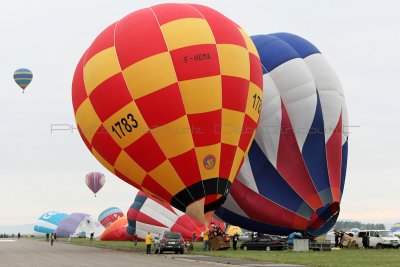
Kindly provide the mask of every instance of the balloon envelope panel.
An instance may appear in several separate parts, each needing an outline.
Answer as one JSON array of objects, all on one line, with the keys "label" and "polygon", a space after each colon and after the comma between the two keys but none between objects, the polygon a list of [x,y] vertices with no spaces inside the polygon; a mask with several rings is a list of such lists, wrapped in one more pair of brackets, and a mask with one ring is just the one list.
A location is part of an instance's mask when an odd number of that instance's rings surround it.
[{"label": "balloon envelope panel", "polygon": [[80,60],[76,69],[72,89],[72,97],[76,120],[82,139],[93,154],[103,165],[123,180],[141,190],[166,201],[182,211],[186,211],[201,220],[206,222],[205,213],[212,212],[223,202],[248,150],[258,122],[262,93],[262,72],[257,51],[248,35],[236,24],[218,12],[205,6],[186,4],[162,4],[134,12],[108,27],[99,35]]},{"label": "balloon envelope panel", "polygon": [[260,54],[264,76],[264,96],[260,122],[249,153],[231,189],[231,193],[224,205],[216,214],[226,221],[252,231],[287,235],[295,231],[304,231],[316,236],[326,233],[334,224],[339,214],[341,197],[343,192],[347,163],[347,132],[343,130],[343,126],[347,126],[347,111],[341,85],[335,73],[315,46],[301,37],[287,33],[251,36]]}]

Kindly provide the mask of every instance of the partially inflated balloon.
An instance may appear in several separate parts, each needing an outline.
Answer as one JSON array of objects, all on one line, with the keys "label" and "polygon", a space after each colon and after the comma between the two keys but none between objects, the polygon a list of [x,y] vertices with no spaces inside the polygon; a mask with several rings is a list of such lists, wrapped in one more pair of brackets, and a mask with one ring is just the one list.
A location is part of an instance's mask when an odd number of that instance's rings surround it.
[{"label": "partially inflated balloon", "polygon": [[90,190],[95,194],[102,188],[105,183],[105,176],[103,173],[97,172],[90,172],[92,173],[88,173],[85,178],[85,181]]},{"label": "partially inflated balloon", "polygon": [[104,231],[104,227],[96,220],[88,214],[82,213],[73,213],[61,221],[55,231],[58,237],[67,237],[84,234],[86,236],[90,235],[90,233],[94,233],[95,238],[96,237],[100,236],[103,231]]},{"label": "partially inflated balloon", "polygon": [[204,223],[209,220],[213,212],[224,200],[249,148],[258,122],[262,96],[262,73],[259,57],[252,41],[240,27],[217,11],[204,6],[189,4],[162,4],[134,12],[110,26],[100,34],[83,56],[78,64],[73,81],[72,96],[76,121],[83,140],[95,157],[105,166],[123,180],[139,189],[166,201],[175,207],[196,217]]},{"label": "partially inflated balloon", "polygon": [[68,214],[59,212],[57,211],[50,211],[45,213],[38,218],[38,220],[34,226],[34,231],[38,233],[54,233],[56,228],[62,220],[69,216]]},{"label": "partially inflated balloon", "polygon": [[260,55],[264,73],[264,98],[260,123],[249,153],[231,189],[231,194],[222,208],[217,211],[218,215],[229,223],[254,231],[275,234],[287,235],[295,231],[301,231],[316,236],[326,233],[334,224],[339,214],[341,198],[345,180],[347,160],[347,132],[343,129],[347,124],[347,112],[341,85],[336,74],[316,47],[304,39],[295,35],[286,33],[262,35],[252,37]]},{"label": "partially inflated balloon", "polygon": [[122,210],[116,207],[112,207],[103,211],[98,217],[98,221],[106,228],[119,218],[124,216]]},{"label": "partially inflated balloon", "polygon": [[394,233],[396,233],[396,235],[399,235],[400,233],[400,222],[396,223],[390,227],[390,231]]},{"label": "partially inflated balloon", "polygon": [[[188,241],[192,240],[193,235],[195,232],[197,237],[200,237],[201,232],[205,232],[205,226],[198,221],[186,214],[185,214],[166,203],[147,195],[143,192],[139,192],[136,197],[127,214],[129,224],[127,228],[127,232],[129,236],[135,235],[140,239],[144,239],[148,231],[154,236],[156,236],[164,231],[177,231],[181,233],[184,240]],[[217,224],[224,232],[225,228],[224,223],[214,218],[211,218],[211,222]],[[209,224],[208,226],[209,230],[211,227]]]},{"label": "partially inflated balloon", "polygon": [[20,68],[15,71],[13,76],[15,81],[22,90],[25,90],[32,80],[33,76],[32,72],[28,69],[24,68]]},{"label": "partially inflated balloon", "polygon": [[106,230],[102,233],[99,239],[102,241],[128,241],[127,230],[128,221],[126,216],[122,216],[124,217],[120,217],[109,225]]}]

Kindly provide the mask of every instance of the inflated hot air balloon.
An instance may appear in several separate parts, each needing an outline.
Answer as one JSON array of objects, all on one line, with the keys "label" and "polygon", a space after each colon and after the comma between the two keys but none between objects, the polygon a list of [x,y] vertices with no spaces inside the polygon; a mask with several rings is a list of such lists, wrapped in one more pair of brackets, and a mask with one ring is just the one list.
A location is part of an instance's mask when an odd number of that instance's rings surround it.
[{"label": "inflated hot air balloon", "polygon": [[34,226],[35,236],[40,235],[42,235],[46,233],[54,233],[56,228],[62,220],[69,216],[68,214],[59,212],[57,211],[49,211],[40,216]]},{"label": "inflated hot air balloon", "polygon": [[348,145],[348,133],[342,128],[348,125],[347,112],[341,85],[337,76],[318,49],[305,39],[288,33],[252,36],[260,55],[264,74],[264,91],[262,113],[256,135],[248,155],[231,189],[231,193],[223,207],[217,211],[218,216],[229,223],[253,231],[274,234],[287,235],[296,231],[306,232],[310,235],[316,236],[326,233],[336,222],[340,209],[340,203],[345,181]]},{"label": "inflated hot air balloon", "polygon": [[66,238],[67,237],[80,235],[89,236],[93,232],[95,237],[99,237],[104,230],[104,227],[96,220],[88,214],[84,213],[73,213],[61,221],[55,231],[58,237],[62,237]]},{"label": "inflated hot air balloon", "polygon": [[215,10],[204,6],[192,4],[161,4],[133,12],[107,28],[98,36],[82,57],[75,71],[72,88],[72,97],[76,120],[82,139],[96,158],[112,172],[123,180],[137,188],[170,203],[175,207],[194,216],[206,224],[213,212],[224,200],[249,148],[258,122],[262,96],[262,71],[258,55],[253,43],[246,33],[236,24]]},{"label": "inflated hot air balloon", "polygon": [[122,216],[124,217],[120,217],[115,221],[110,224],[101,235],[99,239],[102,241],[125,241],[129,240],[127,234],[127,229],[128,221],[126,216]]},{"label": "inflated hot air balloon", "polygon": [[[195,219],[164,202],[161,201],[142,192],[138,192],[136,197],[127,214],[129,224],[127,228],[127,232],[130,237],[136,234],[138,239],[144,239],[148,231],[154,236],[156,236],[164,231],[170,230],[173,231],[177,231],[181,233],[184,240],[191,241],[194,233],[200,238],[201,232],[205,231],[205,226]],[[211,222],[216,224],[224,231],[225,227],[224,223],[214,218],[211,218]]]},{"label": "inflated hot air balloon", "polygon": [[85,180],[86,183],[89,188],[95,195],[96,197],[96,193],[102,188],[105,183],[105,176],[103,173],[97,172],[91,172],[86,175]]},{"label": "inflated hot air balloon", "polygon": [[15,71],[13,76],[15,81],[22,90],[24,91],[28,85],[29,85],[33,78],[33,76],[32,72],[28,69],[24,68],[20,68]]},{"label": "inflated hot air balloon", "polygon": [[122,210],[116,207],[112,207],[103,211],[98,217],[98,221],[106,228],[119,218],[124,216]]}]

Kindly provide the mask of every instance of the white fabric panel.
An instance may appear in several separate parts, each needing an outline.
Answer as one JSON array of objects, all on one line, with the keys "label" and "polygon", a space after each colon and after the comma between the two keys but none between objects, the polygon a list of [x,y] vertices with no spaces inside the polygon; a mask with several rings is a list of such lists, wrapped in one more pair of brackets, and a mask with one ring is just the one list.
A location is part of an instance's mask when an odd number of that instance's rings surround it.
[{"label": "white fabric panel", "polygon": [[337,125],[342,110],[343,92],[339,80],[335,72],[330,66],[326,60],[323,55],[319,54],[309,55],[305,60],[314,78],[319,94],[324,121],[325,133],[325,141],[328,141]]},{"label": "white fabric panel", "polygon": [[156,220],[162,224],[168,227],[172,227],[173,224],[177,221],[178,217],[178,216],[158,203],[149,198],[148,197],[140,210],[140,212],[141,212],[152,218]]},{"label": "white fabric panel", "polygon": [[228,210],[234,213],[242,216],[248,218],[248,215],[240,208],[238,204],[237,204],[235,199],[233,199],[232,194],[228,194],[225,203],[224,201],[223,207],[227,207]]},{"label": "white fabric panel", "polygon": [[35,225],[35,226],[44,227],[55,230],[57,227],[57,225],[55,225],[47,221],[39,220],[38,221]]},{"label": "white fabric panel", "polygon": [[342,141],[342,145],[345,143],[348,137],[350,129],[349,126],[348,115],[346,103],[344,98],[342,98],[342,120],[343,128]]},{"label": "white fabric panel", "polygon": [[279,66],[269,73],[278,89],[289,116],[296,138],[300,151],[302,150],[304,144],[315,115],[315,113],[317,102],[316,88],[313,77],[309,69],[303,59],[297,58],[296,59],[290,60]]},{"label": "white fabric panel", "polygon": [[99,237],[105,229],[93,216],[86,216],[77,228],[74,234],[78,234],[83,231],[84,232],[88,235],[93,232],[94,233],[94,237]]},{"label": "white fabric panel", "polygon": [[257,143],[272,165],[276,168],[280,136],[282,112],[281,111],[281,98],[277,88],[274,82],[269,74],[265,74],[263,77],[263,89],[264,87],[263,95],[262,110],[261,112],[259,124],[256,132],[255,139]]},{"label": "white fabric panel", "polygon": [[161,233],[170,229],[169,227],[165,227],[155,226],[153,225],[140,222],[137,221],[136,224],[136,233],[139,238],[145,239],[147,232],[151,232],[150,233],[153,237],[153,238],[157,236]]},{"label": "white fabric panel", "polygon": [[175,213],[176,213],[178,218],[184,215],[185,213],[171,206],[171,207]]},{"label": "white fabric panel", "polygon": [[258,193],[258,191],[254,178],[248,156],[244,160],[243,164],[236,178],[237,179],[240,181],[245,185],[255,192]]}]

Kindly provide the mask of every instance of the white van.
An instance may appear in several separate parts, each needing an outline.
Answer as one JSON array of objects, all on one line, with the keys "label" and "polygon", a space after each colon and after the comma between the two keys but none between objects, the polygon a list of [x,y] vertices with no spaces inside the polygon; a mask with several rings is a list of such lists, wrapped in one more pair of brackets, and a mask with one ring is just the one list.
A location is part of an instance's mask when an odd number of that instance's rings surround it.
[{"label": "white van", "polygon": [[388,247],[397,249],[399,245],[399,238],[393,235],[393,233],[387,230],[360,230],[357,236],[357,243],[358,247],[362,248],[363,247],[362,240],[364,236],[368,236],[369,238],[369,247],[380,248]]}]

